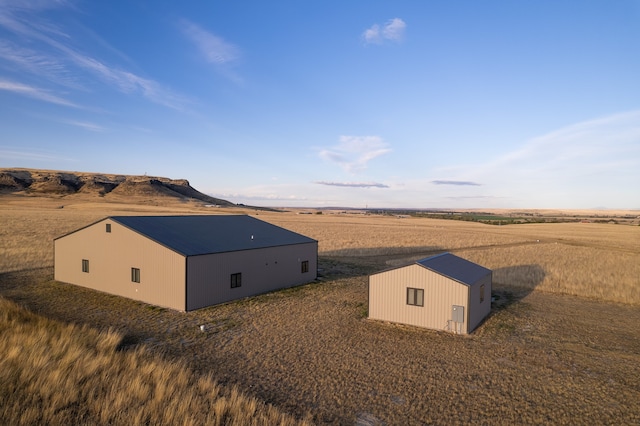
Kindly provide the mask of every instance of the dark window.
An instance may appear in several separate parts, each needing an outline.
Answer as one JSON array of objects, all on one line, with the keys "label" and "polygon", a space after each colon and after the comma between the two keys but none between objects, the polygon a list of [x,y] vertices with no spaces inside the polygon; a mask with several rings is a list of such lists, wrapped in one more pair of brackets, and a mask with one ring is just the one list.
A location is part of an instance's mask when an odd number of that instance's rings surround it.
[{"label": "dark window", "polygon": [[424,290],[422,289],[411,288],[407,288],[407,304],[415,306],[424,306]]},{"label": "dark window", "polygon": [[131,281],[133,282],[140,283],[140,269],[138,268],[131,268]]},{"label": "dark window", "polygon": [[485,296],[485,286],[483,283],[480,287],[480,302],[481,304],[484,300]]},{"label": "dark window", "polygon": [[301,273],[305,273],[309,272],[309,261],[306,260],[301,262]]},{"label": "dark window", "polygon": [[107,223],[106,226],[106,232],[109,233],[111,232],[111,224]]},{"label": "dark window", "polygon": [[231,274],[231,288],[234,288],[241,287],[241,273],[233,273],[235,274]]},{"label": "dark window", "polygon": [[82,272],[88,273],[89,271],[89,260],[85,259],[83,259],[82,262]]}]

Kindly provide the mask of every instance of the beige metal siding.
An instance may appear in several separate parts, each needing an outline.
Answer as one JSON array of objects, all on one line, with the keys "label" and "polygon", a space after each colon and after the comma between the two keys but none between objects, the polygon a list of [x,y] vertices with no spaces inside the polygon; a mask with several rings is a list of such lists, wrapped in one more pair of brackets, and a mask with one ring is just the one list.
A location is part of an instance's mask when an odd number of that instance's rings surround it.
[{"label": "beige metal siding", "polygon": [[[467,304],[468,298],[468,287],[416,264],[407,266],[371,275],[369,279],[369,318],[424,327],[440,330],[446,330],[451,319],[451,311],[453,305],[463,306],[465,310],[465,322],[461,330],[465,333],[469,308]],[[407,287],[424,289],[424,307],[407,305]]]},{"label": "beige metal siding", "polygon": [[[189,257],[187,261],[187,311],[271,291],[307,283],[315,279],[317,272],[317,242],[311,243],[197,256]],[[242,286],[235,288],[230,288],[230,276],[235,273],[241,273]],[[301,273],[301,261],[309,261],[308,273]]]},{"label": "beige metal siding", "polygon": [[[160,306],[181,310],[185,310],[185,286],[186,262],[183,256],[109,219],[105,220],[55,240],[55,280],[78,285]],[[140,268],[140,284],[131,281],[131,267]],[[89,259],[89,273],[82,272],[82,259]],[[111,224],[111,233],[106,232],[106,224]]]},{"label": "beige metal siding", "polygon": [[[467,332],[473,331],[490,312],[491,306],[492,274],[490,274],[485,277],[470,287],[469,314],[469,327]],[[480,303],[480,290],[482,285],[484,285],[484,300]]]}]

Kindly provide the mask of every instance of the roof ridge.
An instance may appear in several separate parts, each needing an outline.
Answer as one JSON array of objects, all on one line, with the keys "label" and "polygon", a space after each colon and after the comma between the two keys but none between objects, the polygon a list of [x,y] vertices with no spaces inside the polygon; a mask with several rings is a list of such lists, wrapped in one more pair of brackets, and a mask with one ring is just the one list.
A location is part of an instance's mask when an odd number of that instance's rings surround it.
[{"label": "roof ridge", "polygon": [[442,253],[437,254],[424,258],[416,260],[415,263],[419,263],[425,261],[441,257],[448,254],[451,255],[456,256],[451,253],[447,251]]}]

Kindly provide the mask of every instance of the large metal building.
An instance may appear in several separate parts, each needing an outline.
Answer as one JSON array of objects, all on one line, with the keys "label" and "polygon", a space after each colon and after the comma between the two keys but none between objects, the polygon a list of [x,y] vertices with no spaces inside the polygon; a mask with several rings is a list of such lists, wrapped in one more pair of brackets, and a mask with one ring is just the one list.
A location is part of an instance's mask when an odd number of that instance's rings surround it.
[{"label": "large metal building", "polygon": [[369,277],[369,318],[373,319],[400,323],[463,334],[467,334],[474,330],[490,312],[491,304],[492,271],[474,263],[449,253],[444,253],[426,258],[409,265],[379,272]]},{"label": "large metal building", "polygon": [[204,216],[111,216],[60,237],[54,239],[54,263],[56,280],[126,297],[159,306],[188,311],[279,289],[307,283],[317,278],[317,241],[302,235],[246,215],[208,215]]}]

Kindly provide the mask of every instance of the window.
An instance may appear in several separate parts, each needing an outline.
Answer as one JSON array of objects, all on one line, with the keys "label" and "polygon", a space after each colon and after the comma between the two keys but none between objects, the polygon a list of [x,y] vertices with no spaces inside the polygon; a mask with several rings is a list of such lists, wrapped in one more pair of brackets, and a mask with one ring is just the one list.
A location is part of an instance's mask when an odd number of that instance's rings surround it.
[{"label": "window", "polygon": [[131,281],[133,282],[140,283],[140,269],[138,268],[131,268]]},{"label": "window", "polygon": [[82,259],[82,272],[88,273],[89,271],[89,260],[85,259]]},{"label": "window", "polygon": [[301,262],[301,273],[305,273],[309,272],[309,261],[306,260]]},{"label": "window", "polygon": [[106,226],[106,231],[107,233],[111,233],[111,224],[107,223]]},{"label": "window", "polygon": [[480,287],[480,302],[481,304],[484,300],[485,296],[485,286],[483,283]]},{"label": "window", "polygon": [[231,288],[234,288],[241,287],[241,273],[233,273],[235,274],[231,274]]},{"label": "window", "polygon": [[422,289],[411,288],[407,288],[407,304],[415,306],[424,306],[424,290]]}]

